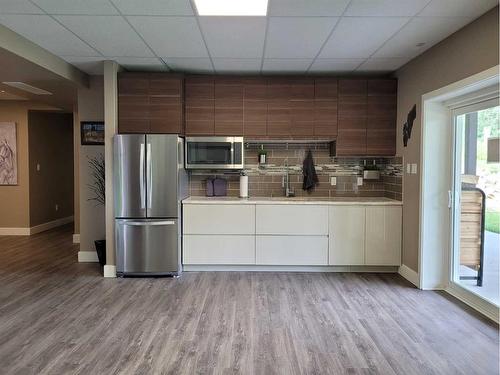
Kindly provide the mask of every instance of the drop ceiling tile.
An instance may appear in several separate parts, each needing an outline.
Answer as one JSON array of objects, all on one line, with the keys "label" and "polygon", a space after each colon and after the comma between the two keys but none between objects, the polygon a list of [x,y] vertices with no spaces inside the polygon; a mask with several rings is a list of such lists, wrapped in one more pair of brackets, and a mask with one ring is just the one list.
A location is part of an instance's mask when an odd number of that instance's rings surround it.
[{"label": "drop ceiling tile", "polygon": [[105,56],[124,56],[147,57],[153,56],[153,54],[128,23],[120,16],[93,16],[65,15],[63,16],[55,16],[61,23]]},{"label": "drop ceiling tile", "polygon": [[29,1],[27,0],[0,0],[0,14],[43,14],[43,11]]},{"label": "drop ceiling tile", "polygon": [[153,49],[157,56],[186,57],[193,57],[197,58],[208,57],[207,51],[204,43],[197,23],[195,17],[157,17],[135,16],[126,17],[149,46]]},{"label": "drop ceiling tile", "polygon": [[350,0],[269,0],[269,8],[268,15],[273,16],[341,16]]},{"label": "drop ceiling tile", "polygon": [[266,58],[314,58],[327,38],[329,34],[338,21],[338,17],[270,17],[269,22],[267,36],[265,55]]},{"label": "drop ceiling tile", "polygon": [[[415,17],[374,54],[374,57],[382,58],[413,57],[418,55],[461,28],[472,20],[471,18],[455,17]],[[422,46],[418,46],[419,43],[426,43]]]},{"label": "drop ceiling tile", "polygon": [[322,72],[326,73],[331,72],[349,72],[353,71],[367,59],[316,59],[313,63],[308,72]]},{"label": "drop ceiling tile", "polygon": [[259,73],[261,66],[261,59],[239,59],[215,58],[213,60],[216,72],[221,73],[228,72],[232,73],[236,73],[240,72],[242,73],[246,72]]},{"label": "drop ceiling tile", "polygon": [[157,71],[169,71],[168,67],[158,58],[154,57],[139,58],[135,57],[115,57],[109,59],[115,61],[121,66],[130,71],[138,70]]},{"label": "drop ceiling tile", "polygon": [[140,0],[142,1],[134,0],[111,0],[120,11],[125,15],[152,15],[156,16],[165,15],[177,16],[188,15],[194,15],[194,13],[189,0]]},{"label": "drop ceiling tile", "polygon": [[53,53],[57,55],[86,56],[99,56],[98,52],[89,46],[49,16],[45,15],[2,15],[0,18],[0,23],[33,42]]},{"label": "drop ceiling tile", "polygon": [[321,58],[366,58],[373,54],[378,48],[401,28],[410,19],[405,17],[344,17],[339,22],[335,30],[325,45],[319,56]]},{"label": "drop ceiling tile", "polygon": [[471,17],[475,19],[489,10],[498,5],[498,0],[432,0],[419,15],[422,16],[436,16],[459,17]]},{"label": "drop ceiling tile", "polygon": [[370,0],[352,0],[344,15],[347,16],[414,16],[424,8],[429,2],[429,0],[376,0],[378,1]]},{"label": "drop ceiling tile", "polygon": [[409,58],[371,58],[366,61],[360,66],[355,70],[358,72],[371,72],[375,71],[380,72],[391,72],[396,70],[402,66],[409,61]]},{"label": "drop ceiling tile", "polygon": [[199,17],[200,25],[209,50],[212,57],[225,58],[262,58],[265,35],[266,21],[266,17],[224,17],[212,16],[210,17]]},{"label": "drop ceiling tile", "polygon": [[103,61],[106,59],[103,57],[83,57],[65,56],[61,56],[64,60],[73,65],[84,72],[91,75],[99,75],[103,74]]},{"label": "drop ceiling tile", "polygon": [[167,58],[162,58],[167,64],[172,71],[186,72],[197,73],[213,73],[213,68],[211,62],[209,58]]},{"label": "drop ceiling tile", "polygon": [[63,1],[59,0],[33,0],[33,2],[39,6],[45,11],[50,14],[74,14],[97,15],[111,15],[118,14],[117,10],[113,6],[109,1],[103,0],[67,0]]},{"label": "drop ceiling tile", "polygon": [[285,73],[305,73],[312,61],[312,59],[265,59],[263,65],[262,72]]}]

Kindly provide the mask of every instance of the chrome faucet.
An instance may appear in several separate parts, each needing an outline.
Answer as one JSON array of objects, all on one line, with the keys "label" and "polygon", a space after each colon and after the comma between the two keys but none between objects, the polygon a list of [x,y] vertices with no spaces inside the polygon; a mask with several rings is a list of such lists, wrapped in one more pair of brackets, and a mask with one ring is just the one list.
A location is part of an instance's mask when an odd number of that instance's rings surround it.
[{"label": "chrome faucet", "polygon": [[285,160],[285,174],[283,179],[283,183],[284,191],[286,197],[293,197],[295,196],[295,192],[294,191],[290,186],[290,182],[289,169],[287,160]]}]

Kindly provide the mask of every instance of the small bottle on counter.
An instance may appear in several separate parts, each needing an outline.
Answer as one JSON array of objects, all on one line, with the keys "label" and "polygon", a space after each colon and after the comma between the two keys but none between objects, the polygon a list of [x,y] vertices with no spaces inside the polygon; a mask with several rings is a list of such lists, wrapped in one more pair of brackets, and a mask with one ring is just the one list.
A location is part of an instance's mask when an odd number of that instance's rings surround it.
[{"label": "small bottle on counter", "polygon": [[264,150],[264,146],[262,145],[261,144],[261,148],[258,153],[258,159],[259,165],[265,165],[267,162],[267,151]]},{"label": "small bottle on counter", "polygon": [[240,174],[240,180],[239,184],[240,190],[239,197],[242,198],[247,198],[249,197],[248,190],[248,176],[243,170]]}]

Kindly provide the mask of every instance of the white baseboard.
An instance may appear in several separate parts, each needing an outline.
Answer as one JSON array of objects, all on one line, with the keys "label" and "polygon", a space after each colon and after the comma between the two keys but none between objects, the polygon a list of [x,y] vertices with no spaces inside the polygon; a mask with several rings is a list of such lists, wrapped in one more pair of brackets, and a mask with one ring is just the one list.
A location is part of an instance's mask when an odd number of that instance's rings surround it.
[{"label": "white baseboard", "polygon": [[79,244],[80,242],[80,234],[73,234],[73,243],[75,244]]},{"label": "white baseboard", "polygon": [[78,262],[96,262],[100,261],[98,259],[97,252],[95,251],[79,251],[78,254]]},{"label": "white baseboard", "polygon": [[29,236],[30,234],[30,228],[0,228],[0,235],[5,236]]},{"label": "white baseboard", "polygon": [[30,235],[35,234],[55,228],[72,222],[74,221],[74,216],[70,216],[58,219],[45,223],[32,227],[28,230]]},{"label": "white baseboard", "polygon": [[404,278],[410,282],[418,288],[419,288],[419,274],[412,269],[407,266],[403,264],[399,268],[399,269],[398,273]]},{"label": "white baseboard", "polygon": [[397,273],[399,268],[392,266],[278,266],[256,265],[183,265],[183,271],[219,271],[223,272],[240,271],[246,271],[253,272],[251,271],[278,272],[361,272],[384,273]]},{"label": "white baseboard", "polygon": [[104,277],[107,278],[116,278],[116,266],[114,265],[105,265],[104,268]]},{"label": "white baseboard", "polygon": [[474,309],[480,313],[498,324],[499,322],[499,314],[500,316],[499,308],[483,299],[471,292],[455,285],[451,284],[444,290],[451,295]]}]

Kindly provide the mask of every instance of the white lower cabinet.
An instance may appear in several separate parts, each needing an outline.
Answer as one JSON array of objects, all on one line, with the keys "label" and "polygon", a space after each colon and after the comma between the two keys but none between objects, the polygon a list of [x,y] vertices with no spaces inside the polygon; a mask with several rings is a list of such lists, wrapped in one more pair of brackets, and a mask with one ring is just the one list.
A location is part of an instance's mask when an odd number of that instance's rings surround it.
[{"label": "white lower cabinet", "polygon": [[256,265],[328,265],[328,236],[300,236],[258,235],[256,239]]},{"label": "white lower cabinet", "polygon": [[256,210],[256,233],[263,235],[328,235],[328,206],[292,204],[294,205],[257,205]]},{"label": "white lower cabinet", "polygon": [[365,206],[332,206],[329,210],[329,265],[365,265]]},{"label": "white lower cabinet", "polygon": [[365,265],[372,265],[399,266],[401,263],[401,240],[402,218],[402,212],[401,207],[379,206],[366,207],[366,232]]},{"label": "white lower cabinet", "polygon": [[250,265],[291,266],[399,266],[401,262],[401,246],[402,206],[374,205],[306,205],[294,204],[286,205],[264,204],[249,205],[225,204],[195,204],[184,206],[183,265]]},{"label": "white lower cabinet", "polygon": [[183,240],[183,264],[201,265],[205,264],[224,265],[251,265],[255,264],[255,236],[241,235],[184,235]]}]

